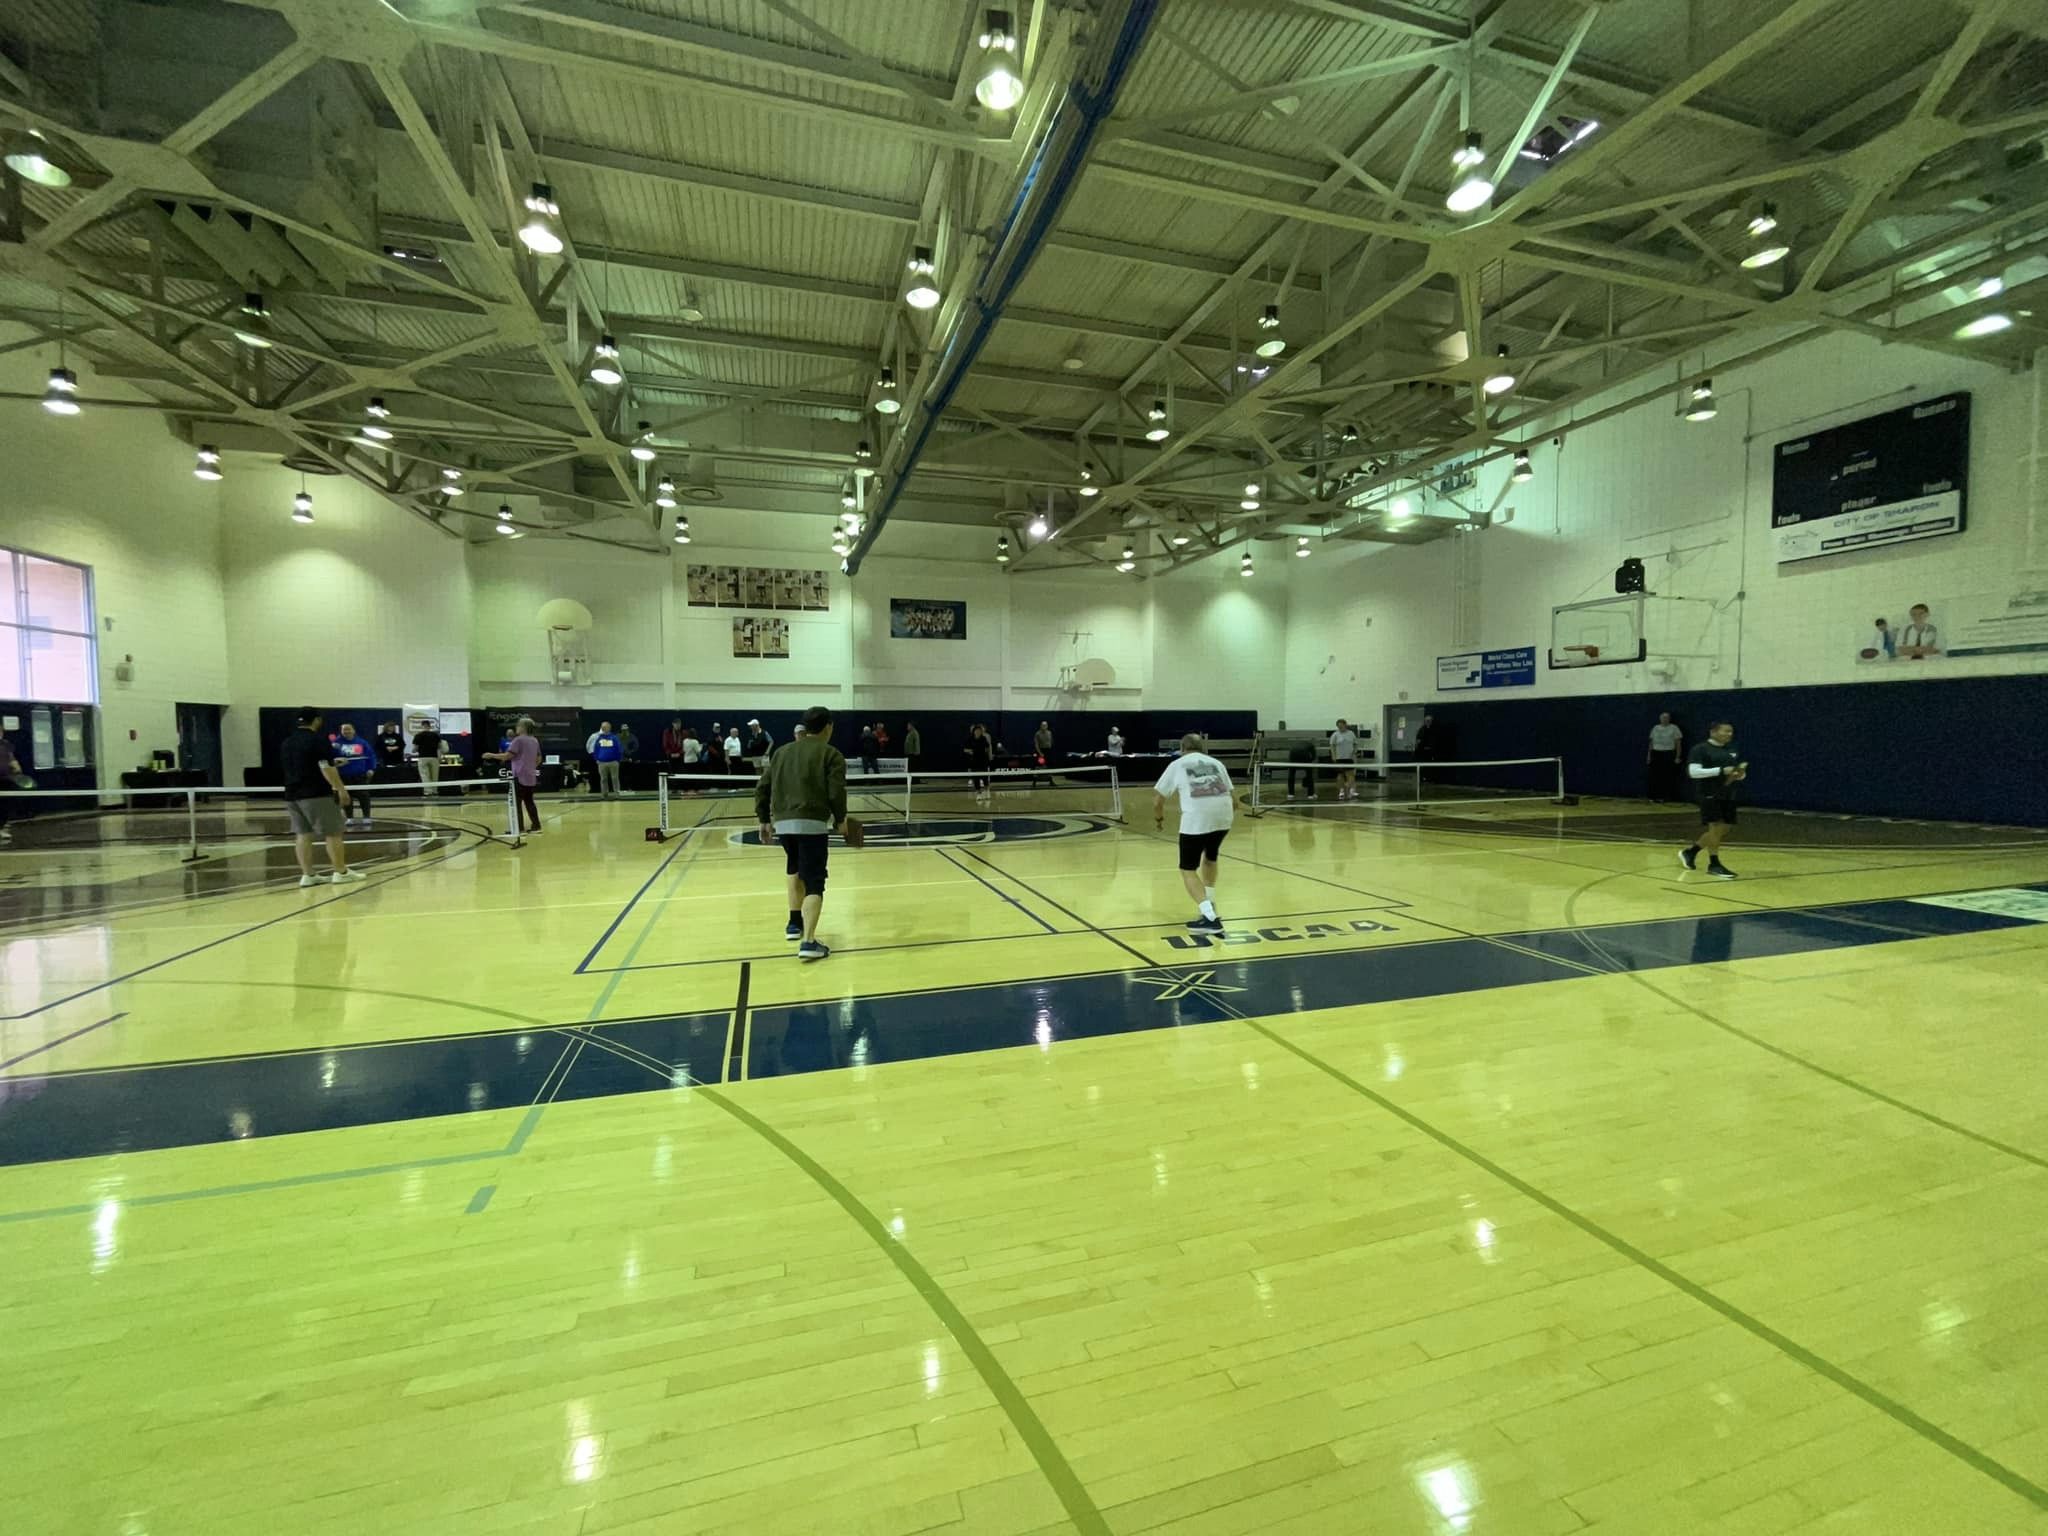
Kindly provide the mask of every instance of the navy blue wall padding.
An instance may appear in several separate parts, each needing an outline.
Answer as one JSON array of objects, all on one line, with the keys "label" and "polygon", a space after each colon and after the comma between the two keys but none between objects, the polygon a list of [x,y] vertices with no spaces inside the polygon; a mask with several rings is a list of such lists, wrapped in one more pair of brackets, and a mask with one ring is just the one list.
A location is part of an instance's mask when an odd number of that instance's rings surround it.
[{"label": "navy blue wall padding", "polygon": [[1568,791],[1577,794],[1640,797],[1645,794],[1644,757],[1649,729],[1665,709],[1683,729],[1688,752],[1718,719],[1736,725],[1736,746],[1753,765],[1743,793],[1748,804],[1787,809],[2013,825],[2048,826],[2048,674],[1942,679],[1933,662],[1927,678],[1901,682],[1444,702],[1425,706],[1450,738],[1438,757],[1468,760],[1558,755],[1565,759]]}]

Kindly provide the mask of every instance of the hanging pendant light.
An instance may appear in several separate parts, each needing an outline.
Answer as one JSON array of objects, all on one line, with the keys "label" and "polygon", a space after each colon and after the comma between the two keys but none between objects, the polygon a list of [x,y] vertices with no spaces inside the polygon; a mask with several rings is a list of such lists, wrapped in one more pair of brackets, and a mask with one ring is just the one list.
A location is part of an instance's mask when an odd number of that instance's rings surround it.
[{"label": "hanging pendant light", "polygon": [[637,423],[637,435],[629,450],[631,457],[640,462],[652,462],[657,456],[657,452],[652,442],[653,433],[649,422],[643,420]]},{"label": "hanging pendant light", "polygon": [[1267,334],[1257,344],[1254,350],[1258,357],[1271,358],[1281,355],[1286,349],[1287,344],[1280,332],[1280,312],[1277,304],[1268,304],[1264,308],[1257,322],[1258,329]]},{"label": "hanging pendant light", "polygon": [[1753,247],[1740,263],[1743,268],[1753,270],[1769,267],[1784,259],[1789,252],[1789,245],[1780,230],[1774,204],[1766,202],[1748,225]]},{"label": "hanging pendant light", "polygon": [[1034,514],[1027,531],[1031,537],[1042,540],[1050,536],[1050,526],[1046,514],[1042,512]]},{"label": "hanging pendant light", "polygon": [[606,387],[616,386],[624,380],[619,361],[619,351],[612,334],[604,333],[593,351],[593,357],[587,376],[593,382]]},{"label": "hanging pendant light", "polygon": [[76,374],[66,366],[60,366],[51,370],[42,402],[44,409],[52,414],[63,416],[77,416],[81,411],[77,397],[79,385]]},{"label": "hanging pendant light", "polygon": [[465,488],[462,483],[462,469],[450,466],[441,468],[442,483],[438,488],[440,494],[447,500],[451,501],[464,493]]},{"label": "hanging pendant light", "polygon": [[932,247],[919,245],[913,248],[913,253],[907,264],[906,283],[903,296],[906,303],[917,310],[930,310],[939,304],[942,295],[936,284],[936,273]]},{"label": "hanging pendant light", "polygon": [[1119,572],[1128,573],[1135,569],[1134,548],[1127,543],[1123,548],[1120,562],[1116,567]]},{"label": "hanging pendant light", "polygon": [[550,186],[546,182],[535,181],[524,204],[528,216],[518,231],[518,239],[531,251],[539,255],[557,255],[564,249],[564,241],[559,222],[560,210]]},{"label": "hanging pendant light", "polygon": [[1340,441],[1343,446],[1348,447],[1354,446],[1359,441],[1360,435],[1358,427],[1354,424],[1347,423],[1342,428],[1340,434]]},{"label": "hanging pendant light", "polygon": [[195,478],[208,482],[218,482],[223,480],[220,452],[213,445],[202,445],[197,449],[194,473]]},{"label": "hanging pendant light", "polygon": [[655,506],[665,509],[674,508],[677,504],[675,482],[669,474],[663,474],[656,484]]},{"label": "hanging pendant light", "polygon": [[1091,498],[1099,495],[1100,487],[1094,483],[1094,477],[1089,466],[1083,463],[1079,471],[1078,495],[1084,498]]},{"label": "hanging pendant light", "polygon": [[1177,530],[1171,537],[1170,542],[1174,547],[1183,547],[1190,542],[1190,536],[1183,530]]},{"label": "hanging pendant light", "polygon": [[1307,558],[1311,555],[1310,541],[1308,535],[1300,535],[1297,539],[1297,546],[1294,552],[1297,558]]},{"label": "hanging pendant light", "polygon": [[982,56],[974,91],[977,101],[993,112],[1008,112],[1016,106],[1024,94],[1024,84],[1016,66],[1017,39],[1011,14],[1007,10],[992,9],[986,12],[986,24],[979,40]]},{"label": "hanging pendant light", "polygon": [[313,512],[313,499],[304,487],[302,476],[302,487],[294,496],[292,502],[292,520],[296,523],[309,525],[314,521]]},{"label": "hanging pendant light", "polygon": [[1396,521],[1405,520],[1413,515],[1413,505],[1405,495],[1394,498],[1389,508],[1390,517]]},{"label": "hanging pendant light", "polygon": [[235,338],[251,348],[266,350],[274,346],[274,334],[271,319],[262,294],[255,292],[245,293],[233,330]]},{"label": "hanging pendant light", "polygon": [[2003,312],[1991,312],[1976,317],[1959,326],[1954,333],[1958,339],[1977,339],[2011,329],[2014,323],[2012,316]]},{"label": "hanging pendant light", "polygon": [[896,393],[897,387],[893,368],[886,365],[880,368],[877,380],[877,397],[873,408],[882,415],[893,415],[901,410],[901,402]]},{"label": "hanging pendant light", "polygon": [[360,437],[378,443],[389,442],[394,434],[381,423],[391,415],[382,396],[372,396],[365,409],[365,421],[359,429]]},{"label": "hanging pendant light", "polygon": [[1146,440],[1154,442],[1166,441],[1170,434],[1167,409],[1164,400],[1156,398],[1147,412],[1147,418],[1150,425],[1145,434]]},{"label": "hanging pendant light", "polygon": [[856,445],[854,452],[854,457],[857,464],[871,462],[873,455],[871,445],[868,440],[862,439]]},{"label": "hanging pendant light", "polygon": [[1717,415],[1718,407],[1710,378],[1702,378],[1690,389],[1688,406],[1684,413],[1685,420],[1692,422],[1702,422],[1713,419]]},{"label": "hanging pendant light", "polygon": [[1000,536],[996,548],[996,559],[999,564],[1007,564],[1010,560],[1010,545],[1006,536]]},{"label": "hanging pendant light", "polygon": [[1509,364],[1509,349],[1503,343],[1497,349],[1495,370],[1483,381],[1483,391],[1489,396],[1497,396],[1512,391],[1517,381],[1516,376]]},{"label": "hanging pendant light", "polygon": [[1248,578],[1254,574],[1254,567],[1251,553],[1247,550],[1241,555],[1240,568],[1240,576]]},{"label": "hanging pendant light", "polygon": [[62,188],[72,184],[70,172],[48,157],[49,142],[39,130],[29,129],[5,137],[4,164],[25,180],[47,187]]},{"label": "hanging pendant light", "polygon": [[1261,485],[1256,481],[1250,481],[1245,484],[1240,505],[1243,511],[1257,511],[1260,507]]},{"label": "hanging pendant light", "polygon": [[673,541],[679,545],[688,545],[691,541],[687,515],[679,514],[675,520],[673,536]]},{"label": "hanging pendant light", "polygon": [[497,511],[497,520],[493,532],[503,536],[514,536],[518,531],[512,519],[513,515],[509,503],[502,503]]},{"label": "hanging pendant light", "polygon": [[1476,130],[1468,130],[1462,145],[1453,155],[1454,170],[1459,173],[1452,189],[1446,197],[1446,205],[1452,212],[1469,213],[1483,207],[1494,195],[1495,188],[1484,172],[1485,155],[1483,136]]},{"label": "hanging pendant light", "polygon": [[1534,477],[1529,452],[1525,449],[1516,449],[1513,456],[1511,478],[1512,483],[1526,483]]},{"label": "hanging pendant light", "polygon": [[857,506],[857,494],[853,479],[849,477],[842,480],[840,495],[841,508],[852,509]]}]

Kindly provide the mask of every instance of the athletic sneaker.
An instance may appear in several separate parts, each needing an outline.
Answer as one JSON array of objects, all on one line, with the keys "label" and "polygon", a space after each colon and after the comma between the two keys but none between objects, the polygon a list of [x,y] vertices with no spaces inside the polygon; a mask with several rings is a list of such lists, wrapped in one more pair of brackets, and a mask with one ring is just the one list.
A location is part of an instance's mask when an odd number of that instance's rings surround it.
[{"label": "athletic sneaker", "polygon": [[1730,880],[1738,878],[1735,872],[1729,869],[1716,858],[1709,861],[1708,872],[1712,877],[1726,880]]},{"label": "athletic sneaker", "polygon": [[1697,870],[1697,850],[1689,847],[1679,851],[1678,856],[1681,863],[1687,870]]},{"label": "athletic sneaker", "polygon": [[801,961],[810,962],[827,958],[831,952],[828,947],[817,941],[812,940],[801,943],[798,950],[798,957]]},{"label": "athletic sneaker", "polygon": [[785,939],[795,941],[802,940],[802,927],[800,923],[793,922],[785,925]]},{"label": "athletic sneaker", "polygon": [[1195,932],[1221,934],[1225,930],[1220,916],[1213,918],[1199,915],[1184,926],[1189,930]]},{"label": "athletic sneaker", "polygon": [[300,888],[307,888],[315,886],[321,883],[316,876],[308,875],[302,875],[298,883]]},{"label": "athletic sneaker", "polygon": [[330,878],[331,882],[337,884],[341,883],[366,880],[366,876],[359,870],[353,869],[332,871]]}]

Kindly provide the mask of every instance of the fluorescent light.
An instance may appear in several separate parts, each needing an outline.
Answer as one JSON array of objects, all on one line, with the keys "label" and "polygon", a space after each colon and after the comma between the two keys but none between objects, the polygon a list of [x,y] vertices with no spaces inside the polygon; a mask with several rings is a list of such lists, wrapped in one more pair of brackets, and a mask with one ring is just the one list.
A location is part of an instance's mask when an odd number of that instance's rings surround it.
[{"label": "fluorescent light", "polygon": [[1014,108],[1022,98],[1024,85],[1015,65],[1017,42],[1011,15],[1008,11],[992,9],[987,12],[985,28],[980,38],[983,57],[974,90],[977,100],[991,111],[1006,112]]},{"label": "fluorescent light", "polygon": [[1528,450],[1519,449],[1514,452],[1511,479],[1513,483],[1525,483],[1533,478],[1533,471]]},{"label": "fluorescent light", "polygon": [[440,472],[443,479],[452,482],[460,481],[463,472],[460,468],[452,467],[443,467]]},{"label": "fluorescent light", "polygon": [[590,380],[606,387],[616,386],[623,381],[623,374],[619,364],[619,351],[613,337],[608,333],[604,333],[594,350],[593,359],[587,374]]},{"label": "fluorescent light", "polygon": [[550,186],[543,182],[534,182],[524,204],[528,215],[518,232],[518,238],[530,251],[540,255],[557,255],[564,249],[564,240],[559,225],[559,209]]},{"label": "fluorescent light", "polygon": [[60,367],[51,370],[42,403],[46,411],[56,415],[75,416],[81,411],[77,398],[78,382],[75,373],[67,367]]},{"label": "fluorescent light", "polygon": [[222,480],[221,457],[217,449],[210,445],[201,445],[197,451],[194,472],[195,477],[203,481],[216,482]]},{"label": "fluorescent light", "polygon": [[933,253],[930,247],[920,245],[915,247],[907,266],[908,275],[904,295],[905,302],[915,309],[928,310],[937,306],[941,298],[940,291],[936,285]]},{"label": "fluorescent light", "polygon": [[1960,339],[1975,339],[2001,332],[2011,328],[2014,322],[2011,316],[2002,312],[1992,312],[1977,317],[1959,326],[1954,335]]},{"label": "fluorescent light", "polygon": [[1129,560],[1124,560],[1118,563],[1116,568],[1119,572],[1128,573],[1135,569],[1134,563]]},{"label": "fluorescent light", "polygon": [[1452,155],[1452,162],[1455,169],[1468,171],[1476,169],[1484,164],[1485,156],[1482,134],[1476,130],[1468,130],[1461,145]]},{"label": "fluorescent light", "polygon": [[855,462],[865,463],[872,459],[872,447],[867,439],[858,440],[854,453]]}]

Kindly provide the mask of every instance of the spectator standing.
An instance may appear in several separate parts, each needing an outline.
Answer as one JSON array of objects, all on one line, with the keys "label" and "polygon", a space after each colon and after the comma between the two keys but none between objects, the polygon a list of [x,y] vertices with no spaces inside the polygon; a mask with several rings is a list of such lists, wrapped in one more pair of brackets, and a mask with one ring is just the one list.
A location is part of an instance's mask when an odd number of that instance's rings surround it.
[{"label": "spectator standing", "polygon": [[677,757],[683,769],[687,771],[698,767],[704,761],[704,744],[697,737],[693,728],[685,727],[682,732],[679,742]]},{"label": "spectator standing", "polygon": [[873,775],[878,773],[878,743],[874,726],[864,725],[861,730],[859,741],[859,754],[863,774]]},{"label": "spectator standing", "polygon": [[590,739],[590,751],[597,768],[598,786],[603,799],[616,798],[620,791],[620,764],[623,752],[622,739],[607,720]]},{"label": "spectator standing", "polygon": [[368,800],[362,789],[369,781],[373,757],[372,743],[357,734],[352,723],[343,722],[337,735],[330,739],[330,746],[342,780],[344,818],[347,827],[367,829],[370,825],[370,810]]},{"label": "spectator standing", "polygon": [[749,735],[743,750],[745,758],[752,760],[756,773],[765,773],[772,750],[772,739],[757,719],[748,721]]},{"label": "spectator standing", "polygon": [[1340,801],[1356,799],[1355,763],[1356,759],[1356,735],[1347,720],[1340,717],[1329,737],[1330,756],[1336,771],[1337,789],[1336,798]]},{"label": "spectator standing", "polygon": [[627,762],[637,761],[640,749],[640,744],[629,722],[622,721],[619,728],[622,761]]},{"label": "spectator standing", "polygon": [[315,835],[325,840],[333,884],[364,879],[362,872],[348,869],[341,802],[348,793],[335,764],[332,742],[321,735],[323,718],[319,710],[309,707],[300,710],[296,727],[281,746],[279,755],[285,805],[293,832],[295,857],[301,871],[300,888],[307,888],[319,883],[313,872],[311,846]]},{"label": "spectator standing", "polygon": [[429,725],[415,733],[412,744],[419,776],[427,794],[437,796],[443,739],[436,726]]},{"label": "spectator standing", "polygon": [[885,723],[879,721],[875,723],[874,730],[878,757],[886,757],[889,753],[890,737]]},{"label": "spectator standing", "polygon": [[742,770],[743,762],[743,751],[738,726],[728,727],[721,746],[726,771],[736,773]]},{"label": "spectator standing", "polygon": [[661,750],[668,772],[677,772],[683,765],[684,755],[683,744],[685,729],[679,717],[673,718],[662,735]]},{"label": "spectator standing", "polygon": [[1124,754],[1125,746],[1124,738],[1116,725],[1112,724],[1109,730],[1106,745],[1107,754],[1112,757],[1120,757]]},{"label": "spectator standing", "polygon": [[375,742],[378,776],[396,781],[402,774],[405,752],[405,741],[396,721],[387,721],[381,725]]},{"label": "spectator standing", "polygon": [[1042,765],[1049,763],[1054,745],[1054,737],[1048,721],[1042,719],[1033,738],[1035,752],[1038,762]]},{"label": "spectator standing", "polygon": [[[4,735],[0,735],[0,791],[19,791],[32,787],[32,783],[22,771],[18,757],[12,744]],[[0,803],[0,843],[6,843],[11,837],[6,828],[7,815],[4,803]]]},{"label": "spectator standing", "polygon": [[[515,803],[515,847],[522,845],[523,836],[529,831],[537,835],[543,828],[534,798],[540,754],[535,724],[530,718],[522,718],[517,722],[507,750],[499,753],[485,754],[486,759],[507,762],[511,772]],[[526,825],[530,816],[531,826]]]},{"label": "spectator standing", "polygon": [[921,735],[914,722],[908,722],[903,742],[903,750],[910,769],[914,772],[919,768],[922,754],[922,744]]},{"label": "spectator standing", "polygon": [[1679,770],[1682,759],[1683,732],[1673,721],[1670,712],[1662,712],[1650,730],[1646,758],[1649,797],[1655,802],[1679,800]]},{"label": "spectator standing", "polygon": [[991,798],[989,771],[994,755],[994,743],[985,725],[978,723],[971,727],[965,753],[970,761],[970,786],[974,789],[977,801],[986,802]]}]

